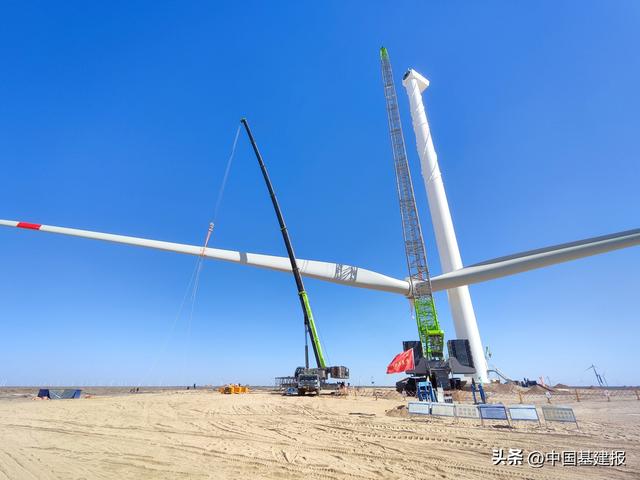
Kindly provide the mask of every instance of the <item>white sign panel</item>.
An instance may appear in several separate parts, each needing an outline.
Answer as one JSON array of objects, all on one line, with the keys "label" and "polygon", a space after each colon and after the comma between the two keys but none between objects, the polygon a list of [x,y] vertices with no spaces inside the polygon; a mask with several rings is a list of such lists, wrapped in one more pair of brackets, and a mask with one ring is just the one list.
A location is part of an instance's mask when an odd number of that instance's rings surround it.
[{"label": "white sign panel", "polygon": [[573,411],[571,407],[561,407],[543,406],[542,408],[543,414],[545,421],[572,422],[577,422]]},{"label": "white sign panel", "polygon": [[508,407],[509,413],[512,420],[521,421],[539,421],[538,414],[535,405],[514,405]]},{"label": "white sign panel", "polygon": [[449,416],[451,417],[455,416],[455,405],[447,403],[433,403],[431,406],[431,414],[439,416]]},{"label": "white sign panel", "polygon": [[430,415],[431,404],[427,402],[408,402],[408,410],[409,414],[415,414]]},{"label": "white sign panel", "polygon": [[480,416],[476,405],[455,404],[455,410],[456,416],[462,418],[480,418]]}]

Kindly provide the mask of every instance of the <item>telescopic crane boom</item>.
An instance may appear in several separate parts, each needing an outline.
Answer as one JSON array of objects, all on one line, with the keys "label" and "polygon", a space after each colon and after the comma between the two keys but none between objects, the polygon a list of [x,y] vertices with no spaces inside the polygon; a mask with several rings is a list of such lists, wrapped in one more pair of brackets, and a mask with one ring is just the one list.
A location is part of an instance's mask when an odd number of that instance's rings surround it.
[{"label": "telescopic crane boom", "polygon": [[307,293],[305,290],[286,225],[270,179],[265,165],[247,121],[244,117],[241,121],[246,131],[259,164],[263,176],[268,189],[273,206],[276,214],[291,266],[298,292],[300,302],[303,312],[305,328],[305,365],[307,369],[309,368],[308,347],[306,343],[306,334],[311,340],[317,367],[322,369],[326,369],[326,364],[321,344],[317,332]]}]

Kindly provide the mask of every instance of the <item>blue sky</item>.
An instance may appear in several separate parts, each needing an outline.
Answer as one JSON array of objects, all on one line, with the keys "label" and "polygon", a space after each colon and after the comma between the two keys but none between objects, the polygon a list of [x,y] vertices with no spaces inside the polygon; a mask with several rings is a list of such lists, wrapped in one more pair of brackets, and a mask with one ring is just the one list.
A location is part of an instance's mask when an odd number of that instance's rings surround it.
[{"label": "blue sky", "polygon": [[[640,60],[638,56],[640,8],[636,2],[574,2],[402,2],[273,2],[213,3],[206,2],[6,3],[2,6],[0,100],[0,217],[196,244],[204,238],[239,118],[247,115],[271,173],[299,257],[349,263],[403,278],[406,271],[377,52],[382,43],[389,49],[398,82],[405,68],[412,66],[432,80],[425,99],[464,262],[468,264],[519,251],[638,227],[640,199],[638,157]],[[0,384],[271,383],[273,376],[290,374],[302,362],[303,326],[293,279],[288,275],[210,261],[205,264],[193,319],[175,316],[196,260],[192,257],[28,231],[1,229]],[[640,384],[636,358],[640,249],[634,248],[470,287],[483,340],[493,351],[492,363],[514,377],[547,375],[553,383],[592,383],[591,362],[599,366],[612,384]],[[406,300],[395,295],[305,281],[329,361],[350,366],[353,383],[392,383],[398,377],[385,375],[385,368],[404,340],[418,337]],[[264,184],[246,138],[241,136],[211,246],[284,255],[284,249]],[[404,91],[397,90],[432,272],[440,272]],[[445,294],[436,295],[439,314],[448,338],[454,334]]]}]

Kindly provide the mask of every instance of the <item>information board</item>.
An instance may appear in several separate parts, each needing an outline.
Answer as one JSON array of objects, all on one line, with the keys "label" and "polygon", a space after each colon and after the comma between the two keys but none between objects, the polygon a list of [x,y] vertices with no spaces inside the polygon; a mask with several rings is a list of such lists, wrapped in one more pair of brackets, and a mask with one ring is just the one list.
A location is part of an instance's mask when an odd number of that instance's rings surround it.
[{"label": "information board", "polygon": [[517,421],[539,421],[539,417],[535,405],[513,405],[508,407],[509,414],[512,420]]},{"label": "information board", "polygon": [[455,405],[448,403],[431,403],[431,414],[438,416],[444,416],[455,417]]},{"label": "information board", "polygon": [[455,404],[455,411],[456,417],[465,418],[480,418],[480,414],[476,405],[460,404]]},{"label": "information board", "polygon": [[431,404],[427,402],[408,402],[408,410],[409,414],[413,414],[430,415],[431,411],[430,412]]},{"label": "information board", "polygon": [[545,421],[570,422],[577,423],[575,415],[571,407],[557,406],[543,406],[542,408],[543,414]]}]

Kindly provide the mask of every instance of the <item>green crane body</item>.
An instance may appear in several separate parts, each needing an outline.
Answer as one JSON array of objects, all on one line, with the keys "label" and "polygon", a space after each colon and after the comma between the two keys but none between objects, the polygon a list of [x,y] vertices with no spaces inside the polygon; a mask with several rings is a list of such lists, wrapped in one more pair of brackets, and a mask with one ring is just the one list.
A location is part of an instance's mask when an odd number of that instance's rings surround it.
[{"label": "green crane body", "polygon": [[441,329],[438,320],[431,285],[424,242],[418,215],[412,181],[409,168],[391,65],[387,50],[383,46],[380,51],[381,64],[388,118],[401,214],[406,257],[410,281],[412,286],[410,298],[413,303],[418,330],[424,356],[429,360],[443,360],[443,353],[444,333]]},{"label": "green crane body", "polygon": [[306,291],[302,290],[299,294],[300,297],[304,306],[307,323],[307,329],[312,342],[318,368],[324,369],[327,367],[322,348],[316,328],[314,319]]}]

